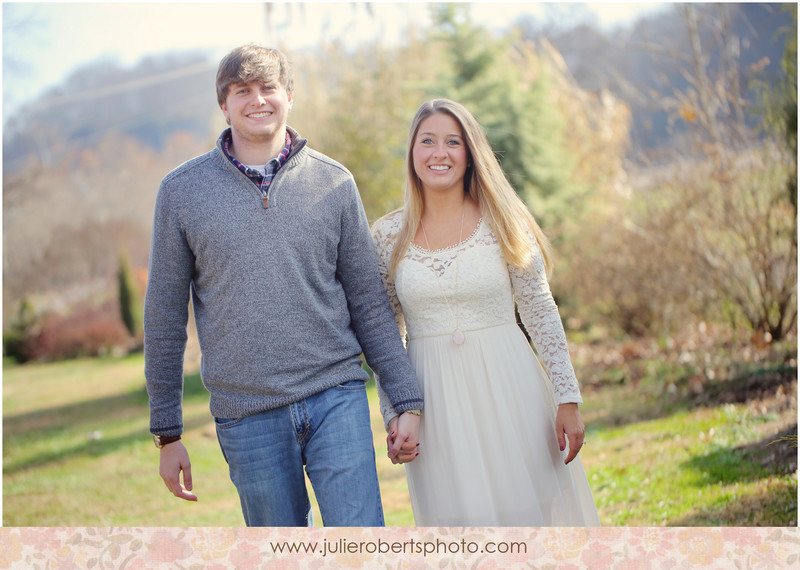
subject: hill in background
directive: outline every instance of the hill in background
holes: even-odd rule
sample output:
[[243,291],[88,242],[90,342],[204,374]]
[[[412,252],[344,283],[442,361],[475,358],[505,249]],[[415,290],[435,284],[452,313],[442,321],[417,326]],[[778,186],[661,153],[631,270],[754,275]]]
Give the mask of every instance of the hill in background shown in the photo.
[[[208,60],[201,53],[187,52],[146,58],[130,69],[101,59],[78,69],[62,84],[52,89],[10,117],[5,118],[3,144],[4,169],[8,172],[18,171],[33,155],[46,164],[68,148],[91,148],[114,130],[133,137],[157,151],[163,150],[166,142],[175,132],[184,131],[206,141],[216,138],[214,119],[218,113],[213,87],[217,62]],[[688,84],[678,64],[689,41],[685,23],[676,9],[658,15],[642,18],[629,27],[607,32],[585,24],[573,28],[548,30],[532,19],[523,19],[515,23],[527,40],[546,39],[559,51],[579,87],[591,91],[607,90],[629,105],[632,115],[632,153],[636,156],[674,144],[676,138],[667,114],[655,102]],[[742,3],[725,5],[730,33],[738,38],[741,85],[747,85],[756,67],[760,73],[779,75],[785,40],[782,33],[788,27],[790,15],[781,4]],[[716,51],[703,52],[710,70],[718,68],[727,55]],[[700,3],[701,13],[709,8]]]

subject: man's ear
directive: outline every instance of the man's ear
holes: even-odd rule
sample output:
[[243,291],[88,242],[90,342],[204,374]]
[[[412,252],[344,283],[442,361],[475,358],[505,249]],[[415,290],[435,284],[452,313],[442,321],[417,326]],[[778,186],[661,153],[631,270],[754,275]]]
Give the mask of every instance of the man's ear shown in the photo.
[[226,122],[229,126],[231,123],[230,116],[226,103],[223,102],[220,106],[224,116],[225,116]]

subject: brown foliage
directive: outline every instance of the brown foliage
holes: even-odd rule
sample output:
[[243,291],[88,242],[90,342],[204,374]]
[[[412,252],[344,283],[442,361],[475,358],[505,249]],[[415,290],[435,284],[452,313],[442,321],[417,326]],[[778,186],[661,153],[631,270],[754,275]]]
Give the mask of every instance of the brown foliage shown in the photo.
[[45,361],[79,357],[107,355],[117,350],[127,350],[130,344],[130,338],[119,317],[119,308],[113,303],[108,303],[101,307],[91,307],[83,304],[67,316],[53,315],[44,318],[41,323],[38,332],[20,341],[17,353],[24,360],[34,360]]
[[[688,85],[653,103],[670,114],[673,127],[681,126],[683,145],[658,167],[642,168],[632,174],[630,193],[606,193],[593,202],[591,217],[581,219],[574,238],[563,247],[569,263],[563,286],[572,303],[581,307],[585,322],[598,315],[601,323],[631,335],[668,334],[685,324],[706,320],[768,333],[775,341],[793,332],[797,323],[797,265],[796,212],[784,188],[793,164],[784,146],[775,141],[761,140],[745,120],[746,93],[739,82],[738,38],[729,33],[725,10],[701,13],[694,6],[681,6],[690,43],[667,49],[657,46],[649,47],[678,61]],[[728,55],[712,67],[700,40],[704,29],[715,29],[712,39],[721,52]]]
[[5,315],[13,315],[22,298],[29,299],[38,314],[53,310],[62,312],[75,303],[96,297],[107,298],[114,290],[119,250],[128,250],[133,264],[140,272],[147,266],[154,201],[161,178],[179,163],[207,149],[206,142],[179,132],[170,140],[164,153],[159,154],[135,141],[118,134],[110,134],[96,148],[79,150],[67,155],[60,164],[49,167],[39,164],[21,173],[7,175],[4,181],[3,229],[4,233],[3,286]]
[[647,379],[658,379],[662,384],[660,390],[677,398],[685,398],[688,405],[695,406],[776,399],[769,406],[796,406],[796,367],[797,363],[796,338],[774,343],[765,343],[742,330],[736,332],[726,325],[701,323],[680,327],[672,334],[659,339],[643,337],[622,342],[610,339],[595,342],[571,343],[570,349],[574,365],[583,387],[590,391],[614,383],[625,384],[635,387]]

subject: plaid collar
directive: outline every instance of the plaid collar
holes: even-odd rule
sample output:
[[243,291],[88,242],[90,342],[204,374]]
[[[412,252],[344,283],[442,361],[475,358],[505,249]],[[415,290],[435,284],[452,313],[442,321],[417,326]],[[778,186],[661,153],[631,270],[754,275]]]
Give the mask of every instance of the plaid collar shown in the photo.
[[285,145],[280,154],[275,158],[269,161],[266,166],[265,171],[261,171],[247,166],[242,163],[233,156],[230,151],[230,145],[232,141],[232,135],[229,130],[223,137],[223,148],[226,155],[233,164],[258,186],[262,193],[266,195],[268,189],[276,173],[285,163],[291,151],[291,137],[288,131],[286,132]]

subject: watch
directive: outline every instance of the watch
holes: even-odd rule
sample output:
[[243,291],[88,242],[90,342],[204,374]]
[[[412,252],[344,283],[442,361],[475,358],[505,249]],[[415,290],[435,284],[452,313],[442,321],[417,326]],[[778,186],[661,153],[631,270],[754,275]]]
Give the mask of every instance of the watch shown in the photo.
[[181,439],[181,435],[173,436],[165,436],[154,434],[153,439],[155,444],[159,449],[170,443],[172,443]]

